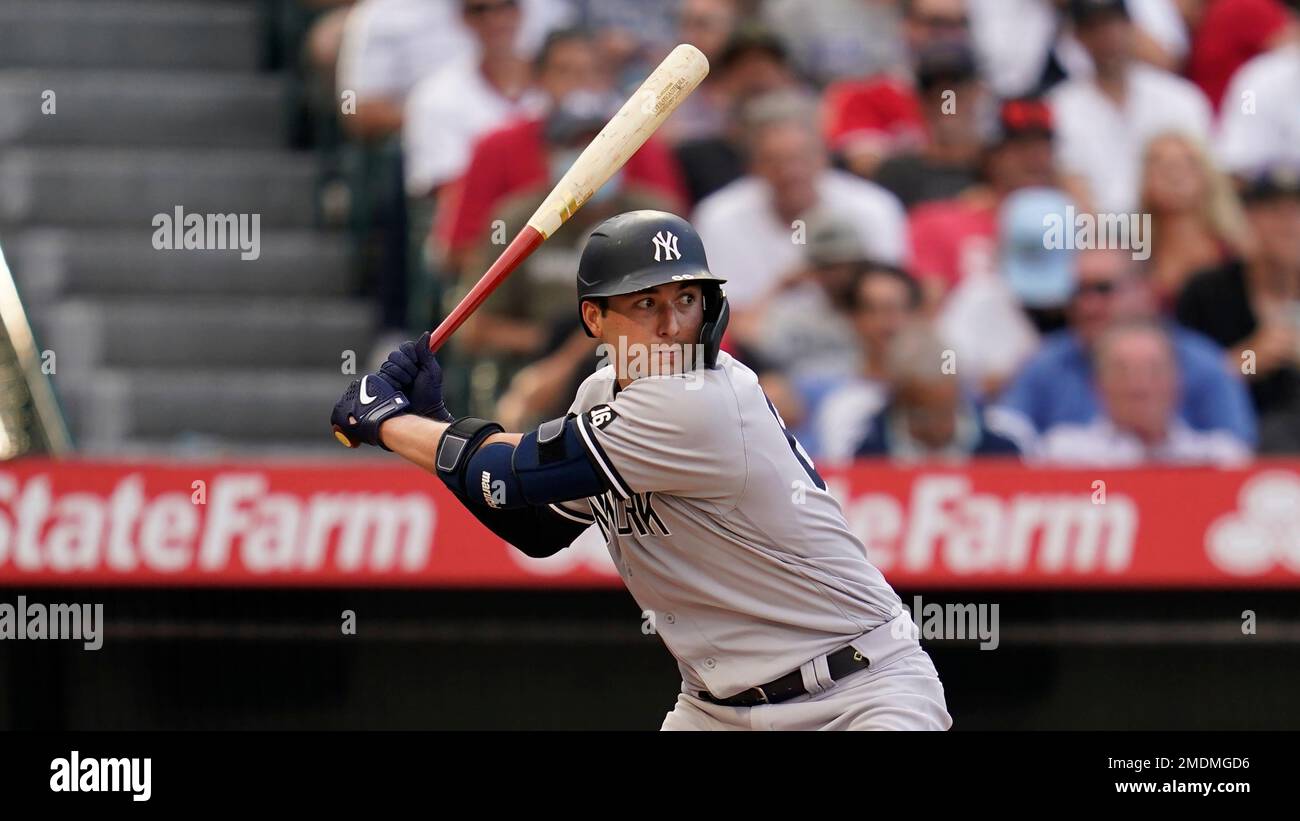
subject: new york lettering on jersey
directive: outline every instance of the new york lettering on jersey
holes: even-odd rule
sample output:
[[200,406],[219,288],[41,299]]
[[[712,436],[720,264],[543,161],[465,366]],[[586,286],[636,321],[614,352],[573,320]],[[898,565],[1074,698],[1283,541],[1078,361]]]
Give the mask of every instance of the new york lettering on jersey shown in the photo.
[[[866,558],[865,549],[848,529],[838,505],[771,406],[752,371],[723,352],[718,368],[689,375],[637,379],[617,392],[612,368],[596,372],[583,383],[571,408],[590,459],[608,479],[609,490],[587,501],[625,584],[642,609],[673,614],[657,623],[657,632],[677,658],[686,684],[724,695],[785,674],[818,655],[839,649],[901,611],[901,601]],[[794,502],[791,487],[804,488]]]

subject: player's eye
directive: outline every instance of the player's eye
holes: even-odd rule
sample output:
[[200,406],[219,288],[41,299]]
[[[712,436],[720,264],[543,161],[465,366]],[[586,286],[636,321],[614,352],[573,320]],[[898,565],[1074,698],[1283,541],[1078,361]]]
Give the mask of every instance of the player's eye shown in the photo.
[[637,302],[636,305],[638,308],[647,309],[652,307],[654,302],[653,298],[647,297]]
[[695,295],[690,293],[683,293],[679,298],[685,305],[689,305],[694,303],[696,299]]

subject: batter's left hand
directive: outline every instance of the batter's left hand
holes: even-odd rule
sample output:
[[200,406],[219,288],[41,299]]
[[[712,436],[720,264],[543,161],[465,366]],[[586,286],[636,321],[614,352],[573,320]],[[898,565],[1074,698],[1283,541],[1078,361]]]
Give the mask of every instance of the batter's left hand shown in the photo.
[[440,421],[451,422],[455,419],[447,410],[443,396],[441,367],[429,349],[430,332],[426,332],[418,340],[405,342],[396,350],[389,354],[387,361],[381,366],[379,376],[399,391],[403,391],[410,400],[413,413]]
[[411,404],[405,395],[377,374],[368,374],[351,383],[335,406],[331,415],[331,423],[337,439],[349,447],[359,447],[361,443],[387,448],[380,439],[379,428],[382,422],[389,418],[410,412]]

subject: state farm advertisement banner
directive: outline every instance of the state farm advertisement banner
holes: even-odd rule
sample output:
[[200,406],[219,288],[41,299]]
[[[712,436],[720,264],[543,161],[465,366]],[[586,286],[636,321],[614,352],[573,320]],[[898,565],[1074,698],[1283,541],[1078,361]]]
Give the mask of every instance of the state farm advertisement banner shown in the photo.
[[[551,559],[531,560],[484,530],[433,478],[411,467],[376,464],[151,464],[26,460],[0,465],[0,585],[164,585],[617,587],[620,583],[596,527]],[[908,470],[866,463],[827,476],[832,490],[842,502],[851,528],[893,584],[908,587],[1300,587],[1300,461],[1274,461],[1243,471],[1173,469],[1060,471],[987,464],[961,469]]]

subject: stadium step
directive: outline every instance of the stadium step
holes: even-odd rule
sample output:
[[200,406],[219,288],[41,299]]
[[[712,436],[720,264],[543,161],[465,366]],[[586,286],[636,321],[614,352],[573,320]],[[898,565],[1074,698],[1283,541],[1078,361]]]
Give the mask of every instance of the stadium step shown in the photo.
[[[363,368],[374,338],[374,303],[352,298],[356,284],[346,236],[320,229],[317,218],[318,159],[287,150],[286,77],[260,70],[269,36],[262,18],[274,4],[260,0],[0,0],[0,242],[17,279],[42,350],[54,352],[52,381],[82,453],[133,458],[346,456],[328,432],[328,412],[352,376],[344,371],[345,353]],[[184,217],[198,215],[207,229],[221,215],[258,219],[256,260],[240,253],[253,237],[226,236],[212,247],[205,230],[203,250],[156,248],[160,225],[179,221],[169,236],[185,235]],[[42,112],[44,91],[54,91],[54,113]]]
[[[55,306],[38,326],[57,361],[56,387],[64,374],[80,377],[99,367],[188,368],[199,375],[210,369],[232,368],[263,369],[296,367],[317,368],[340,374],[344,353],[352,350],[360,363],[369,352],[356,347],[370,340],[374,316],[371,304],[357,300],[300,297],[246,298],[221,297],[181,299],[156,298],[121,300],[68,299]],[[226,385],[233,393],[242,391],[244,386]]]
[[288,296],[308,294],[318,297],[347,296],[353,289],[353,276],[349,266],[347,244],[343,236],[303,230],[270,230],[262,233],[258,260],[242,260],[238,251],[206,250],[175,251],[155,250],[151,243],[152,230],[109,229],[79,230],[40,226],[2,237],[10,265],[17,275],[24,299],[31,308],[45,307],[66,296],[115,297],[137,295],[169,295]]
[[129,440],[181,449],[205,450],[283,442],[317,447],[322,454],[344,452],[331,435],[328,421],[331,408],[352,377],[329,371],[276,370],[272,371],[233,370],[105,369],[59,389],[68,412],[71,430],[79,445],[95,450],[112,449]]
[[317,170],[313,157],[274,151],[230,150],[166,150],[79,148],[46,149],[14,148],[0,153],[0,223],[20,224],[45,223],[85,226],[136,226],[151,232],[155,214],[171,215],[178,205],[188,214],[260,214],[260,226],[310,227],[315,219],[314,186]]
[[283,81],[255,75],[229,75],[187,72],[71,72],[9,69],[0,72],[0,144],[39,146],[91,145],[108,146],[178,146],[274,148],[286,141]]
[[205,2],[193,0],[0,0],[0,66],[75,68],[165,68],[252,72],[259,67],[261,47],[258,5],[245,1]]

